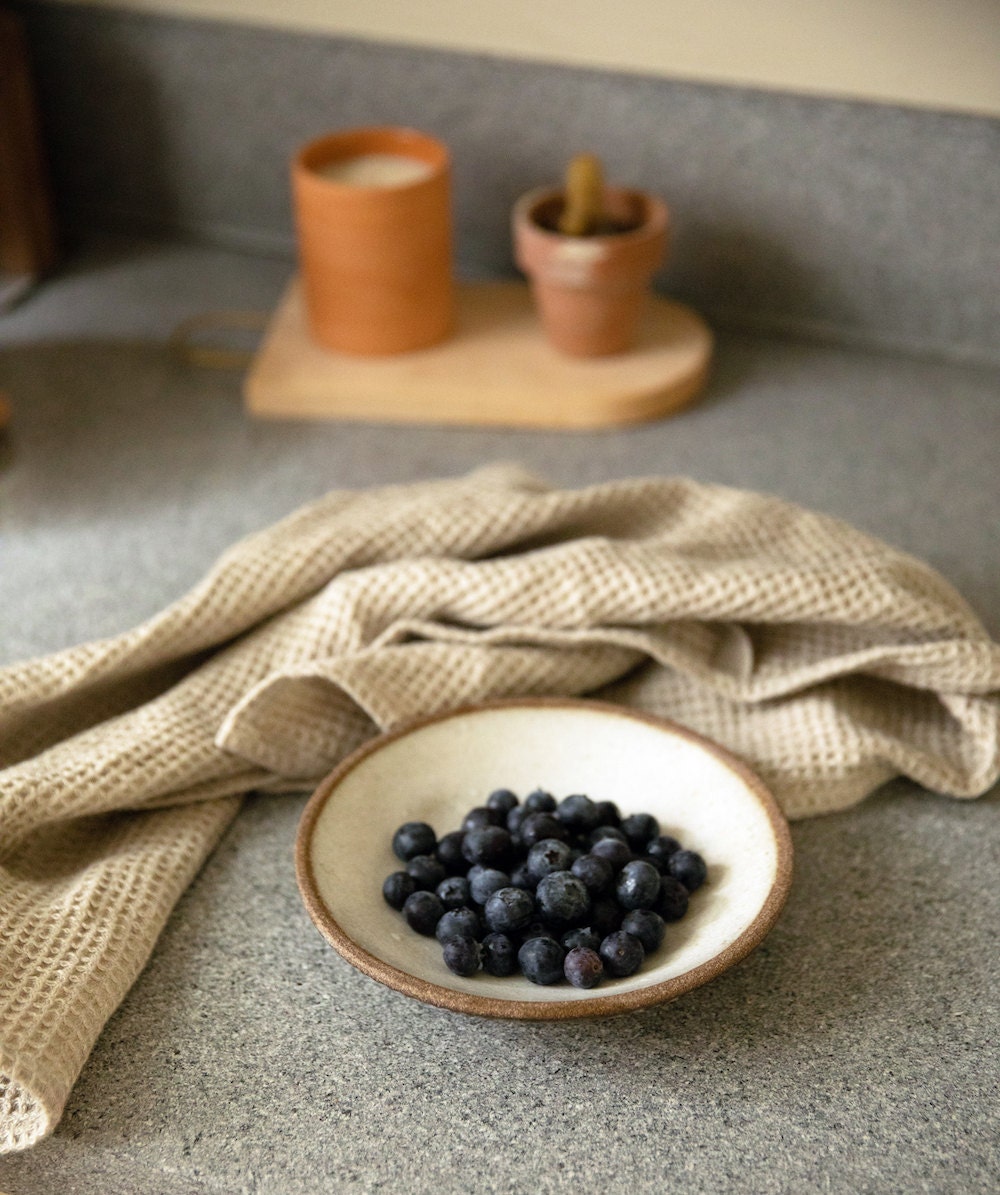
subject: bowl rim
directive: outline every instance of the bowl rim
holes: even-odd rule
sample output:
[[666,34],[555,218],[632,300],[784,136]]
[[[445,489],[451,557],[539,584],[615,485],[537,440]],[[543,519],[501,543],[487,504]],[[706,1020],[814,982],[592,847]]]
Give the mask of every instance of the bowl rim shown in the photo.
[[[330,945],[346,960],[369,977],[397,991],[431,1005],[457,1012],[494,1018],[529,1020],[562,1020],[615,1015],[665,1003],[714,979],[755,950],[776,922],[787,899],[792,880],[793,847],[788,822],[772,794],[746,762],[706,736],[668,718],[632,707],[586,698],[537,696],[517,698],[498,698],[460,706],[408,720],[371,738],[344,758],[316,787],[301,814],[294,849],[295,872],[300,894],[310,918]],[[579,999],[552,1001],[510,1000],[478,995],[430,982],[387,963],[358,944],[339,924],[320,894],[311,860],[310,847],[315,826],[327,803],[343,779],[369,757],[394,742],[435,723],[510,708],[574,709],[616,716],[645,723],[688,740],[709,752],[743,780],[767,816],[777,851],[774,880],[755,918],[734,941],[707,961],[682,974],[645,987],[621,992],[581,991]]]

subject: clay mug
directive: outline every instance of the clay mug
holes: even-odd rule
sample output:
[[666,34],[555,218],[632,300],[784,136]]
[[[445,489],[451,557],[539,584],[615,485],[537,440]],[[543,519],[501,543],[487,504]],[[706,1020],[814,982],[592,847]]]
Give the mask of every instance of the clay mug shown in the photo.
[[355,355],[387,355],[419,349],[440,342],[451,333],[454,316],[450,190],[450,156],[445,144],[419,131],[395,127],[366,127],[333,132],[308,143],[295,154],[292,166],[292,187],[300,267],[308,326],[312,338],[324,348]]

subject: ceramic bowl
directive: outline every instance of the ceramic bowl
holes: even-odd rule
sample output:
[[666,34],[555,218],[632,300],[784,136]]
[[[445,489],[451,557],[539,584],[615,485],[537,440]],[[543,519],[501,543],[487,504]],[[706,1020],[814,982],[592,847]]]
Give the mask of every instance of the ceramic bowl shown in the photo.
[[[493,702],[421,720],[375,738],[344,761],[316,790],[303,813],[296,842],[296,874],[306,909],[323,935],[343,957],[372,978],[419,1000],[464,1013],[524,1019],[557,1019],[622,1013],[670,1000],[718,976],[753,950],[776,922],[790,886],[792,849],[787,823],[769,792],[747,766],[717,745],[679,725],[622,707],[587,701],[544,698]],[[381,896],[383,878],[403,866],[391,851],[392,834],[405,821],[427,821],[439,836],[458,827],[466,812],[502,786],[522,796],[539,787],[559,798],[578,792],[617,803],[623,813],[645,811],[657,816],[662,830],[705,857],[709,879],[692,896],[687,916],[669,925],[663,946],[632,976],[582,991],[566,983],[540,987],[522,977],[454,976],[444,965],[437,940],[415,934]]]

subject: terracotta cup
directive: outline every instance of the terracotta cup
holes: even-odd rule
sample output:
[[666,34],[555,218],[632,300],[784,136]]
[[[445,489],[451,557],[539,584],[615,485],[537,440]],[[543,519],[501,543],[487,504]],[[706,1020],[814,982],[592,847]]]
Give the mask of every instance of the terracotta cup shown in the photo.
[[313,141],[297,151],[292,164],[292,185],[301,272],[310,334],[320,345],[336,351],[360,355],[386,355],[420,349],[445,339],[451,331],[454,315],[449,151],[440,141],[415,130],[391,127],[368,127],[335,132]]
[[633,347],[654,276],[666,258],[670,215],[664,202],[643,191],[606,187],[603,208],[610,224],[622,230],[583,236],[565,235],[556,229],[564,201],[564,191],[552,187],[532,191],[516,202],[512,218],[516,262],[528,277],[539,317],[549,342],[559,351],[577,357],[603,356],[623,352]]

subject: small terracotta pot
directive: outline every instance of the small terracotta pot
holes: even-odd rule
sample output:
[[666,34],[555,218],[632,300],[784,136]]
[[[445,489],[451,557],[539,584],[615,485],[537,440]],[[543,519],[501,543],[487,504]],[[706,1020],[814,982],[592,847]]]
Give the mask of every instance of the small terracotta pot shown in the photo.
[[545,334],[553,346],[565,354],[580,357],[602,356],[626,351],[633,346],[641,316],[651,289],[652,278],[666,257],[669,222],[668,208],[661,200],[643,191],[608,187],[604,194],[604,211],[610,222],[624,230],[585,236],[569,236],[557,232],[557,222],[565,200],[562,189],[545,188],[528,193],[515,204],[512,221],[516,262],[528,277]]
[[[300,265],[309,327],[314,340],[331,350],[360,355],[387,355],[419,349],[444,340],[452,329],[454,314],[449,152],[441,142],[416,130],[374,126],[337,132],[309,143],[297,152],[291,169]],[[342,176],[361,162],[371,164],[401,167],[401,178],[376,171],[375,176],[353,181]]]

